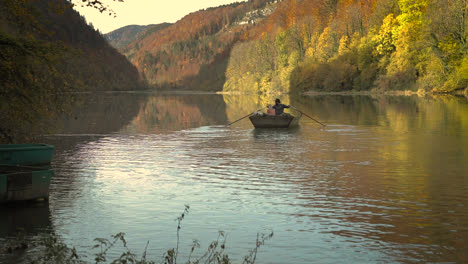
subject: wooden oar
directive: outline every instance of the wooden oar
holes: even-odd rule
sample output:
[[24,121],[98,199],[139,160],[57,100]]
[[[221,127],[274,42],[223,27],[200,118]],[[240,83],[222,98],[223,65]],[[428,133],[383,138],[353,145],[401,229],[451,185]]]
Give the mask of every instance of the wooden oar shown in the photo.
[[256,111],[245,116],[235,121],[228,124],[228,126],[229,126],[248,117],[265,108],[263,108],[256,110]]
[[325,125],[317,120],[308,115],[295,107],[291,105],[290,106],[290,107],[296,110],[302,114],[318,123],[325,127],[327,125]]

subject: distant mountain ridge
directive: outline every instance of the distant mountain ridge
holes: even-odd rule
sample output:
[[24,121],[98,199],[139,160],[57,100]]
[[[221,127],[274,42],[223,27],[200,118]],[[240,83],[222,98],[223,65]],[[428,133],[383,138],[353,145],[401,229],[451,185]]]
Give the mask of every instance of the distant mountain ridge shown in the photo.
[[[161,24],[143,28],[131,26],[119,29],[106,35],[107,39],[125,55],[137,68],[150,84],[157,88],[169,89],[178,88],[197,90],[221,90],[225,80],[224,77],[230,51],[234,44],[248,36],[246,32],[260,21],[273,12],[278,1],[264,0],[252,0],[245,2],[240,2],[198,11],[189,14],[173,24]],[[130,39],[136,39],[128,44]]]
[[153,33],[157,31],[165,28],[173,24],[170,23],[162,23],[160,24],[153,24],[141,26],[142,25],[129,25],[115,30],[104,35],[105,39],[114,47],[118,49],[123,48],[140,38],[142,38],[149,34]]

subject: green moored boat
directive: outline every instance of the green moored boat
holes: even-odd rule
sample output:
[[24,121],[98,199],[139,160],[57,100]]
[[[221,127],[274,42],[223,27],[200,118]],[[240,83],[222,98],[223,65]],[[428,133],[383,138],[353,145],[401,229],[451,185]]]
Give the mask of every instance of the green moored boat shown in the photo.
[[51,166],[52,157],[54,152],[54,146],[43,144],[12,144],[10,145],[0,145],[0,203],[6,202],[32,200],[41,198],[48,199],[49,193],[49,185],[54,172]]
[[14,165],[33,166],[37,166],[50,165],[53,156],[54,150],[54,146],[45,144],[0,144],[0,165]]
[[2,202],[23,201],[43,198],[44,199],[48,199],[49,193],[49,185],[54,172],[51,169],[16,167],[0,167],[0,203]]

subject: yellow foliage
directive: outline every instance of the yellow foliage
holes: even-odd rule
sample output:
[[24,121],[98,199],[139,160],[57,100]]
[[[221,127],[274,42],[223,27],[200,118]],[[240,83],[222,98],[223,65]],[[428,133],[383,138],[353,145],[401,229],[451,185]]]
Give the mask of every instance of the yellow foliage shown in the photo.
[[458,69],[458,74],[461,80],[466,81],[468,81],[468,54],[462,61],[459,68]]
[[319,61],[326,62],[331,58],[333,57],[337,49],[334,37],[329,27],[326,27],[320,36],[318,40],[317,47],[317,52],[316,56]]
[[374,35],[372,40],[377,43],[376,50],[377,55],[387,55],[391,53],[395,50],[395,43],[398,33],[398,28],[399,24],[397,19],[395,18],[393,14],[389,14],[383,21],[382,25],[379,30],[378,34]]
[[454,60],[459,60],[460,58],[461,53],[459,51],[461,50],[460,43],[452,38],[448,36],[438,43],[438,47],[444,54],[448,54],[449,55],[449,59]]
[[461,62],[459,67],[453,72],[449,76],[444,84],[441,88],[438,88],[434,89],[434,92],[446,93],[461,89],[467,89],[468,87],[468,56],[466,56]]
[[427,90],[431,90],[435,88],[439,88],[443,83],[446,77],[445,69],[442,60],[437,56],[433,53],[430,53],[425,69],[425,73],[422,78],[418,79],[418,83],[421,89]]
[[317,32],[314,34],[313,34],[310,40],[310,44],[308,48],[306,49],[305,56],[310,58],[314,58],[316,56],[317,50],[318,40],[320,36]]
[[[422,26],[417,23],[409,23],[402,27],[399,33],[398,38],[395,42],[396,49],[392,56],[391,62],[387,68],[388,74],[391,75],[404,72],[405,73],[413,74],[412,72],[416,73],[415,71],[416,67],[420,62],[418,59],[418,55],[422,52],[421,47],[418,46],[419,42],[422,38]],[[412,76],[411,78],[416,78],[416,76]]]
[[349,51],[349,47],[350,43],[349,37],[345,35],[343,35],[340,40],[339,44],[338,53],[339,55],[343,55],[345,53]]

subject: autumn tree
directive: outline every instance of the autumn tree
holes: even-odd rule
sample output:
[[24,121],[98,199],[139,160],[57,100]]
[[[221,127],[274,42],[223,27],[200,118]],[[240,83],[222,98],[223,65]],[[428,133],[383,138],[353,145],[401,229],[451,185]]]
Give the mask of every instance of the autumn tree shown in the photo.
[[373,39],[377,44],[375,52],[379,55],[386,56],[390,55],[396,50],[395,42],[397,38],[399,29],[399,22],[395,17],[393,13],[385,17],[380,28],[376,34],[375,34]]
[[317,45],[318,46],[316,54],[316,58],[321,62],[327,62],[336,53],[338,46],[336,37],[329,27],[326,27],[322,33],[320,35]]
[[463,0],[439,1],[429,0],[428,5],[428,29],[430,32],[433,45],[433,53],[431,56],[431,65],[442,65],[442,70],[438,67],[432,67],[429,74],[434,75],[438,72],[443,72],[446,76],[446,82],[438,87],[434,87],[437,91],[448,92],[457,89],[465,89],[468,85],[468,80],[466,77],[468,73],[465,65],[468,60],[468,49],[467,45],[468,35],[468,0]]
[[[421,56],[428,47],[424,37],[424,24],[425,12],[427,4],[426,0],[399,0],[399,6],[401,13],[395,18],[398,22],[396,28],[391,28],[391,38],[395,38],[394,44],[396,52],[392,53],[390,62],[387,68],[387,77],[380,80],[381,84],[388,83],[384,86],[394,89],[402,89],[412,86],[420,75],[424,72],[424,58]],[[395,24],[391,17],[387,17],[386,26],[391,26]],[[386,46],[380,46],[383,48]]]

